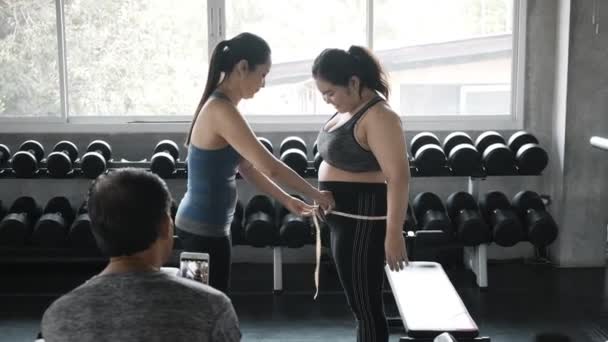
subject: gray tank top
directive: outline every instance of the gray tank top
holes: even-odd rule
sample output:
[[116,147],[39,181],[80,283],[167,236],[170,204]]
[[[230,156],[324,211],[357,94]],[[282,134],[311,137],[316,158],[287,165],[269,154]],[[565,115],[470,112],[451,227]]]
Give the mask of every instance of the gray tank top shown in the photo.
[[[371,100],[356,113],[345,123],[339,127],[329,131],[325,130],[325,125],[321,130],[317,139],[317,145],[318,151],[325,162],[339,169],[351,172],[364,172],[377,171],[381,170],[380,166],[376,158],[372,152],[365,149],[358,143],[355,137],[355,127],[357,123],[372,106],[383,100],[381,97],[376,97]],[[328,121],[328,122],[338,114],[336,112]]]

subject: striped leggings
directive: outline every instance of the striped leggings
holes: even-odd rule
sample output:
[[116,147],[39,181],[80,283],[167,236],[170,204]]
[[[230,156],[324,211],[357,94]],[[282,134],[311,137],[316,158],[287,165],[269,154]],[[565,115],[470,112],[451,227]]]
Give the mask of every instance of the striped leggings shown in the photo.
[[[348,303],[357,321],[357,342],[388,341],[389,334],[385,314],[382,294],[384,278],[384,264],[385,258],[384,243],[386,232],[386,221],[358,220],[329,214],[326,219],[331,231],[331,250],[341,283],[345,291]],[[325,182],[319,182],[319,189],[332,191],[336,202],[335,210],[352,214],[371,216],[385,216],[387,211],[386,196],[386,184],[380,183]]]

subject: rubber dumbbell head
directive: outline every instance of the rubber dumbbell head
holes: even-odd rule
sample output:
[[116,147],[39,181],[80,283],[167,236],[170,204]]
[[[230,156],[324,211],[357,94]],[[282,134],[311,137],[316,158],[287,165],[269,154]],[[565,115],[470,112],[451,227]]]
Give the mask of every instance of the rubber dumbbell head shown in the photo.
[[515,195],[512,201],[513,207],[524,224],[526,231],[528,240],[534,245],[538,247],[544,247],[554,242],[558,234],[558,228],[556,223],[552,217],[547,211],[544,203],[541,197],[536,192],[530,191],[521,191]]
[[488,175],[510,175],[515,173],[515,157],[512,151],[503,143],[495,143],[486,148],[482,154],[482,160]]
[[264,137],[258,137],[258,139],[267,150],[272,154],[274,153],[274,148],[272,142],[268,139]]
[[318,173],[321,164],[323,161],[323,159],[320,153],[317,152],[315,155],[313,163],[315,169]]
[[51,248],[64,247],[68,240],[68,236],[69,228],[73,221],[75,216],[74,211],[68,199],[64,197],[54,197],[49,201],[45,207],[43,214],[37,222],[33,231],[32,240],[33,244],[37,246]]
[[179,157],[179,148],[177,144],[173,141],[169,140],[162,140],[155,146],[151,160],[151,171],[163,178],[168,178],[172,176],[175,172],[176,168],[176,163]]
[[446,136],[443,143],[443,149],[446,155],[449,155],[453,148],[459,145],[464,144],[468,144],[473,145],[472,139],[467,133],[463,132],[453,132]]
[[499,245],[505,247],[510,247],[521,241],[525,238],[525,234],[523,226],[520,219],[513,209],[507,197],[502,192],[494,191],[486,194],[482,197],[479,203],[480,209],[486,220],[489,224],[492,230],[492,237],[494,242]]
[[435,134],[428,132],[423,132],[418,134],[413,137],[410,143],[410,149],[414,157],[420,148],[426,145],[434,145],[441,146],[440,142],[438,138]]
[[70,228],[68,238],[71,248],[81,250],[95,251],[99,253],[99,250],[96,241],[92,232],[91,221],[87,209],[87,205],[85,201],[78,210],[78,214]]
[[504,137],[499,133],[495,131],[486,131],[478,136],[475,142],[475,145],[478,151],[483,154],[488,147],[492,145],[497,143],[506,144]]
[[440,230],[452,234],[452,229],[451,224],[445,210],[445,208],[440,198],[436,194],[429,192],[424,192],[417,195],[414,199],[412,204],[414,213],[419,226],[423,230]]
[[10,158],[11,151],[10,150],[6,145],[0,144],[0,166],[1,166],[7,162]]
[[95,140],[88,145],[87,149],[87,153],[84,154],[81,160],[81,167],[85,176],[91,179],[94,179],[105,171],[107,167],[107,163],[111,158],[112,150],[109,144],[102,140]]
[[306,156],[307,152],[307,146],[305,142],[302,138],[295,136],[291,136],[286,138],[281,142],[279,152],[281,155],[285,152],[290,149],[296,149],[302,151]]
[[53,148],[53,152],[50,153],[47,158],[47,169],[50,176],[55,177],[66,177],[73,169],[73,164],[78,157],[78,149],[76,145],[69,141],[59,141]]
[[457,238],[460,241],[466,246],[476,246],[482,243],[490,241],[490,233],[489,228],[482,218],[477,204],[472,195],[466,192],[457,192],[450,195],[446,201],[446,206],[448,214],[454,225]]
[[10,207],[7,215],[0,222],[0,245],[11,246],[22,246],[28,241],[32,233],[33,225],[41,215],[42,210],[37,204],[35,200],[31,197],[20,197]]
[[262,195],[256,195],[249,201],[245,209],[245,233],[244,235],[247,242],[254,247],[261,247],[274,245],[277,237],[275,216],[276,214],[275,208],[272,201],[269,197]]
[[35,176],[38,170],[38,164],[44,157],[44,149],[41,143],[34,140],[29,140],[21,144],[18,152],[15,153],[12,158],[12,167],[17,177],[24,178],[29,178]]
[[[299,248],[311,242],[311,226],[307,219],[291,213],[287,208],[280,206],[278,215],[280,224],[279,235],[281,244],[291,248]],[[302,200],[301,196],[293,195],[293,196]]]

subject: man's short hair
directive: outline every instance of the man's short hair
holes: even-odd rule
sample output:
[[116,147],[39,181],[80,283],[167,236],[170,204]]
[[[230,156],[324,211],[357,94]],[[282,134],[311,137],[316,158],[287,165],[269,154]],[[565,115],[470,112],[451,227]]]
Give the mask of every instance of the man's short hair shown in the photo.
[[92,227],[93,234],[101,251],[111,257],[129,255],[146,250],[158,239],[162,220],[169,212],[172,199],[166,184],[160,177],[153,173],[141,169],[125,168],[109,172],[100,176],[94,181],[89,190],[87,205]]

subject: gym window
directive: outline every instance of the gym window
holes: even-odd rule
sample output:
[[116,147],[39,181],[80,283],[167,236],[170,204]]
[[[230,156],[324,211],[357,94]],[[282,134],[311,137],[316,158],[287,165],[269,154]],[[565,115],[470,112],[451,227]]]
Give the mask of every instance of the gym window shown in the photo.
[[334,110],[321,99],[310,74],[313,58],[325,47],[348,48],[352,43],[373,49],[388,73],[391,87],[390,105],[402,115],[408,130],[517,129],[522,127],[524,46],[525,42],[525,0],[311,0],[307,1],[255,0],[183,0],[176,5],[164,0],[54,0],[0,1],[0,121],[6,127],[27,127],[27,123],[59,123],[61,127],[92,125],[146,130],[153,126],[146,123],[164,123],[158,130],[185,130],[203,91],[211,51],[219,41],[243,31],[255,32],[267,40],[272,48],[273,65],[264,89],[251,100],[243,101],[240,106],[256,130],[316,130]]

